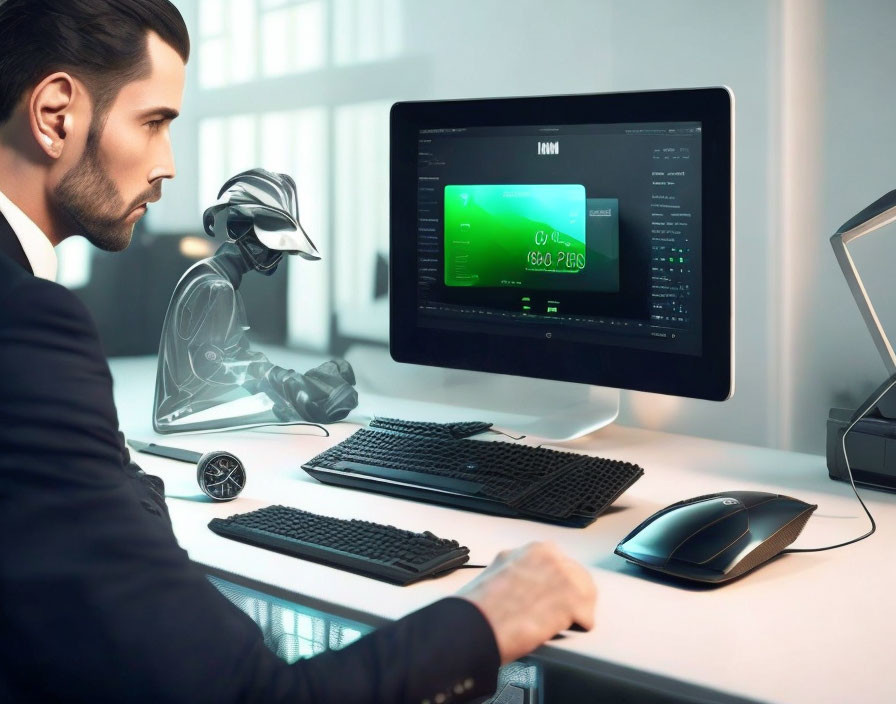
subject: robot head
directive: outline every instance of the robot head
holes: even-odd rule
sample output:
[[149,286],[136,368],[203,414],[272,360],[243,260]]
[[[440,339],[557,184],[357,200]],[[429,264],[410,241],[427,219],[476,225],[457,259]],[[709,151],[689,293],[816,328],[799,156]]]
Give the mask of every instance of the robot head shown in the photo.
[[257,168],[233,176],[222,187],[218,195],[218,202],[206,210],[203,218],[205,231],[209,236],[226,238],[236,243],[248,264],[258,272],[272,274],[284,253],[295,254],[310,260],[320,260],[319,252],[300,224],[295,182],[287,174],[277,174]]

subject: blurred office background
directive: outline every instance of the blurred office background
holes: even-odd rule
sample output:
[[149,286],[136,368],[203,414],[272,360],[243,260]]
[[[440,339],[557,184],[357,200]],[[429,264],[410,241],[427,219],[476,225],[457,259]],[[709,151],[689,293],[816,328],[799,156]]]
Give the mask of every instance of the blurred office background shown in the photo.
[[[874,0],[175,0],[190,28],[193,44],[182,115],[172,128],[178,174],[140,226],[132,248],[119,255],[92,252],[80,238],[62,245],[61,277],[94,310],[109,355],[155,354],[163,315],[175,282],[191,262],[210,253],[213,242],[201,234],[201,214],[227,176],[253,166],[291,173],[298,182],[302,222],[326,258],[318,263],[293,260],[272,279],[248,277],[244,291],[257,340],[318,353],[341,354],[359,340],[387,345],[388,177],[388,114],[396,100],[552,94],[727,85],[736,93],[736,392],[732,400],[719,404],[627,392],[622,394],[621,423],[752,444],[823,453],[825,419],[830,405],[855,406],[887,376],[832,255],[827,238],[849,217],[896,185],[896,54],[896,2]],[[896,335],[896,305],[888,312],[896,254],[896,227],[855,245],[858,264],[888,329]]]

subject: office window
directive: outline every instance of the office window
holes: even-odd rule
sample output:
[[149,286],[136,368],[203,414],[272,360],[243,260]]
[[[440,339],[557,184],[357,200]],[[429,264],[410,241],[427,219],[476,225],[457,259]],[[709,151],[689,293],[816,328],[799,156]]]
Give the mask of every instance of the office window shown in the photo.
[[199,6],[200,42],[199,53],[200,71],[199,76],[200,86],[205,89],[221,87],[251,80],[256,76],[257,56],[257,44],[256,27],[257,11],[256,0],[200,0]]
[[339,196],[334,203],[334,223],[335,249],[339,252],[341,265],[335,281],[336,308],[339,313],[341,331],[345,336],[377,340],[388,340],[388,321],[387,300],[382,291],[383,281],[377,281],[377,273],[384,274],[382,266],[387,260],[389,243],[389,115],[391,100],[338,107],[335,112],[335,189]]
[[[324,352],[331,342],[331,322],[335,317],[340,335],[385,341],[388,335],[384,269],[388,248],[388,115],[395,82],[382,80],[382,100],[353,104],[345,100],[356,91],[358,66],[390,65],[403,51],[402,0],[198,0],[200,112],[198,119],[198,213],[214,202],[224,179],[253,166],[288,173],[297,180],[302,224],[325,257],[322,262],[289,261],[289,343]],[[308,83],[293,85],[291,76]]]
[[329,301],[328,274],[332,267],[332,253],[329,222],[329,163],[327,150],[329,125],[326,108],[314,107],[295,111],[268,113],[260,117],[260,157],[258,164],[270,170],[290,174],[296,182],[301,224],[322,255],[322,261],[313,262],[291,256],[289,262],[287,337],[290,344],[320,350],[325,349],[329,343],[330,306]]
[[398,56],[402,51],[402,15],[401,0],[333,0],[334,29],[334,60],[337,65],[347,65],[386,60]]
[[325,0],[200,0],[199,25],[200,87],[204,89],[220,88],[247,82],[260,77],[273,77],[316,70],[324,67],[327,57],[327,6]]
[[225,118],[212,118],[201,121],[199,127],[199,215],[210,205],[216,201],[218,191],[228,177],[257,165],[258,141],[257,128],[258,116],[251,115],[237,115]]
[[263,75],[271,77],[320,69],[326,62],[326,8],[322,0],[307,0],[303,2],[290,2],[286,0],[265,0],[262,6],[261,29],[261,39]]

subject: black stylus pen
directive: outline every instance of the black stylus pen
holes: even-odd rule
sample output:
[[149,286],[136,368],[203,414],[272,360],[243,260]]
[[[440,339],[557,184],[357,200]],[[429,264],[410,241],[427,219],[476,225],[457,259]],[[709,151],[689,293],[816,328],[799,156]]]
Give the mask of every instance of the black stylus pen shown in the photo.
[[191,451],[184,449],[165,446],[130,439],[126,442],[136,450],[143,453],[196,464],[200,461],[203,455],[202,453]]

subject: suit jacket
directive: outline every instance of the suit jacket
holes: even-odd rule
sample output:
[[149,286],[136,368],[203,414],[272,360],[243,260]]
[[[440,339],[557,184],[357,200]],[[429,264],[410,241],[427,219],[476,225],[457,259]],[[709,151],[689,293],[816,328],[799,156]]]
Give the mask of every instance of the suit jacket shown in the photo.
[[[443,701],[471,701],[494,693],[499,659],[494,636],[484,616],[470,601],[453,598],[443,600],[377,630],[346,648],[288,665],[268,650],[255,623],[219,593],[177,543],[157,488],[131,463],[118,429],[111,378],[92,319],[77,298],[62,286],[37,278],[5,253],[14,248],[8,240],[0,250],[0,645],[0,701],[288,702],[295,704]],[[14,236],[0,215],[0,238]]]

